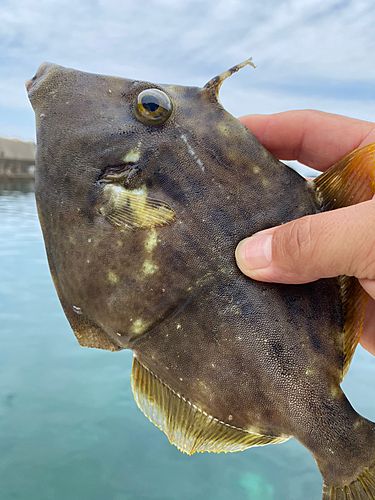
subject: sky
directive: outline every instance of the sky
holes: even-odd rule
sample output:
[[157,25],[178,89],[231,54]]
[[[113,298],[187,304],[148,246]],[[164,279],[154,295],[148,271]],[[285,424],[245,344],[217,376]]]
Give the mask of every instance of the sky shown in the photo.
[[221,102],[234,115],[277,112],[289,109],[313,108],[370,120],[375,120],[375,29],[375,12],[373,0],[203,0],[69,0],[65,1],[29,0],[0,0],[0,136],[34,140],[34,117],[24,89],[24,81],[32,77],[41,62],[48,61],[90,72],[110,74],[158,83],[170,83],[203,86],[211,77],[252,55],[257,69],[246,68],[223,84]]

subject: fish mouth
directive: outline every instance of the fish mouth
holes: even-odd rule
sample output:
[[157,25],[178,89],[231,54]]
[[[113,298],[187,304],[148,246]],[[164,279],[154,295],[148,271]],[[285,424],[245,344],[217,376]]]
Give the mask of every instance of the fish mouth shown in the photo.
[[25,82],[25,86],[27,91],[30,98],[40,86],[46,79],[53,69],[58,67],[57,65],[49,62],[43,62],[39,67],[37,71],[33,77]]

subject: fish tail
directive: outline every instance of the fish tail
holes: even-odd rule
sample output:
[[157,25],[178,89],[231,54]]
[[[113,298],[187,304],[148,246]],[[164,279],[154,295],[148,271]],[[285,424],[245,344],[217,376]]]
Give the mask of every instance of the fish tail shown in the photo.
[[355,480],[349,484],[338,486],[326,484],[323,485],[323,500],[375,500],[375,463],[371,466],[365,467]]
[[340,455],[340,450],[335,450],[327,445],[329,454],[331,454],[331,460],[327,460],[327,453],[322,461],[317,458],[318,464],[323,476],[324,481],[323,488],[323,500],[375,500],[375,424],[358,415],[354,422],[351,435],[347,436],[347,443],[342,443],[345,447],[347,452]]

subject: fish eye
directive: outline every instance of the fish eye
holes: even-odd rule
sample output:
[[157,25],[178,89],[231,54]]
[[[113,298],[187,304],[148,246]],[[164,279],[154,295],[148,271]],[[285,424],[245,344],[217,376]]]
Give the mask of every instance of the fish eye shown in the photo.
[[172,102],[166,93],[158,89],[146,89],[138,94],[136,105],[136,117],[142,122],[148,125],[158,125],[163,123],[170,117],[172,110]]

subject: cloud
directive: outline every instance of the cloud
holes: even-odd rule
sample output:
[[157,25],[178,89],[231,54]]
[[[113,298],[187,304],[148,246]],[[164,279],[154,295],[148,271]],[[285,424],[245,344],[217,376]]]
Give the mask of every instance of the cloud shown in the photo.
[[[375,72],[372,56],[375,50],[374,14],[372,0],[303,0],[249,2],[245,0],[186,0],[182,3],[171,0],[152,0],[137,2],[133,0],[59,1],[3,0],[0,4],[0,114],[3,110],[24,109],[24,122],[19,128],[30,137],[33,133],[33,119],[23,91],[23,81],[32,76],[40,62],[47,60],[89,71],[120,75],[153,81],[201,85],[214,75],[250,55],[254,56],[258,69],[252,74],[245,70],[226,86],[232,89],[233,96],[242,95],[241,108],[250,110],[253,105],[252,98],[257,95],[257,108],[264,111],[273,109],[270,103],[295,102],[294,108],[302,102],[310,102],[315,106],[325,109],[353,109],[357,115],[370,117],[366,109],[374,105],[375,94],[372,90]],[[0,123],[0,135],[7,132]]]

